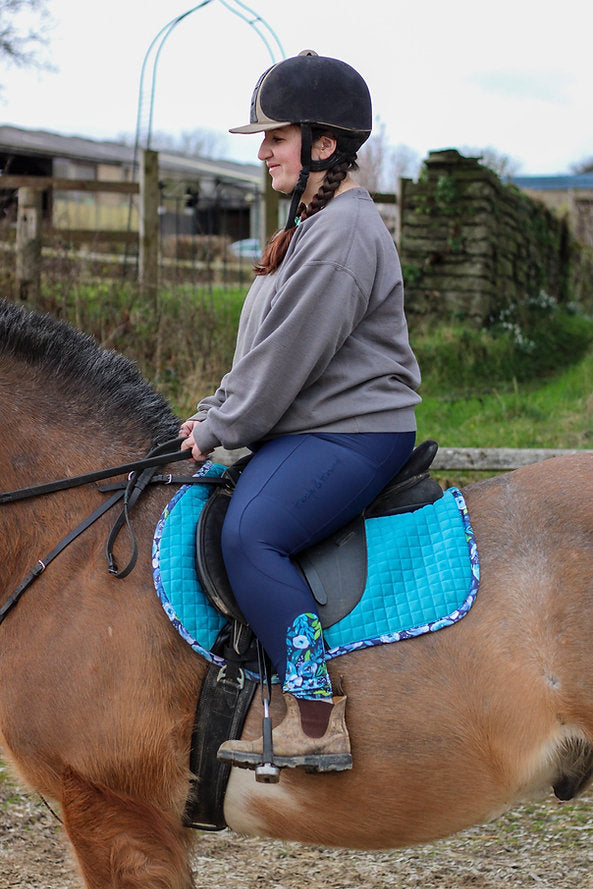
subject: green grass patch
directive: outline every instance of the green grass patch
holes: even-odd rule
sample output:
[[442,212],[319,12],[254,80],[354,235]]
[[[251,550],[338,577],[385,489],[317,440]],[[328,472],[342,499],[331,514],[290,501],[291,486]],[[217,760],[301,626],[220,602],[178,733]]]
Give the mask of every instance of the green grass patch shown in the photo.
[[510,385],[493,385],[491,389],[476,393],[434,395],[426,394],[417,410],[419,437],[436,439],[442,446],[455,447],[572,448],[593,448],[593,353],[588,353],[573,366],[542,382],[531,381],[519,384],[516,380]]
[[[420,438],[435,438],[442,446],[539,448],[593,448],[593,320],[579,317],[574,340],[567,335],[570,325],[564,325],[557,316],[545,335],[549,346],[543,345],[544,358],[535,360],[530,352],[526,355],[504,335],[502,345],[495,332],[470,333],[478,348],[468,347],[468,332],[461,330],[455,340],[447,330],[451,361],[433,369],[426,355],[433,347],[433,336],[426,351],[420,342],[418,352],[421,367],[425,369],[421,391],[423,401],[417,411]],[[464,369],[457,372],[460,351],[464,346],[472,372],[469,379]],[[482,364],[478,357],[483,348],[489,354]],[[509,369],[514,369],[518,372],[512,376]]]

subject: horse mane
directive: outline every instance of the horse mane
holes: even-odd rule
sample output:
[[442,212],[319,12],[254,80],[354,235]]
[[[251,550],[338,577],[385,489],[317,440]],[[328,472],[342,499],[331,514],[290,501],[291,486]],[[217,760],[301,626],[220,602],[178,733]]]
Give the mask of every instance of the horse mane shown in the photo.
[[0,298],[0,362],[12,359],[31,369],[32,376],[43,389],[43,399],[39,410],[56,411],[67,420],[108,428],[113,433],[117,430],[138,440],[150,439],[151,446],[176,437],[180,425],[165,398],[146,381],[136,365],[122,354],[102,347],[89,335],[49,315],[30,310]]

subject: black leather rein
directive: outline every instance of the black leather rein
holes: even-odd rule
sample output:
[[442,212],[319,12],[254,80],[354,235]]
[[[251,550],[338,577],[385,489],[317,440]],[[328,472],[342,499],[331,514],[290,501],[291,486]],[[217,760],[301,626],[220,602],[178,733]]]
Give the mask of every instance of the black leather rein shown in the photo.
[[[106,555],[109,573],[119,578],[127,577],[137,561],[137,545],[129,520],[130,511],[148,485],[157,483],[166,484],[226,484],[221,478],[163,475],[155,475],[156,468],[170,463],[191,458],[191,450],[179,451],[182,439],[174,439],[158,446],[143,459],[87,474],[59,480],[18,490],[0,493],[0,505],[13,503],[20,500],[36,497],[114,477],[128,472],[128,480],[98,487],[102,493],[113,492],[109,498],[96,509],[65,537],[42,559],[38,559],[32,569],[0,608],[0,623],[26,590],[43,572],[48,565],[75,539],[120,501],[123,501],[123,508],[112,528],[106,544]],[[132,546],[132,552],[127,565],[121,571],[117,568],[112,550],[115,539],[124,525],[127,526]],[[171,451],[176,446],[177,450]]]
[[170,453],[155,455],[166,446],[171,446],[179,440],[175,439],[160,446],[143,459],[87,474],[63,479],[8,492],[0,493],[0,505],[59,491],[87,484],[126,473],[136,473],[150,467],[156,467],[171,462],[179,461],[191,457],[191,451],[178,451]]

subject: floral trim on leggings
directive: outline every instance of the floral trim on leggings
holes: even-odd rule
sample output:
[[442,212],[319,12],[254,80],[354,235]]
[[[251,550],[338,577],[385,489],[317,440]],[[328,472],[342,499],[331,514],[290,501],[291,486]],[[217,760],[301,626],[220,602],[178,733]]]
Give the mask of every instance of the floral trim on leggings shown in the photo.
[[304,613],[297,616],[288,628],[286,641],[287,651],[286,673],[283,690],[297,697],[312,700],[332,697],[332,687],[325,661],[325,653],[321,623],[317,615],[310,613]]

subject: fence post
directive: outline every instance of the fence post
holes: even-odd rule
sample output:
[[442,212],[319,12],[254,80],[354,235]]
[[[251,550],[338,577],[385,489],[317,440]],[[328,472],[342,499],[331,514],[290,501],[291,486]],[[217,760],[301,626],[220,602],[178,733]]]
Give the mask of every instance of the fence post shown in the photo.
[[16,251],[16,277],[17,299],[33,306],[38,303],[40,294],[41,264],[41,238],[42,192],[39,188],[21,187],[18,191],[17,230]]
[[141,161],[140,192],[139,247],[139,282],[142,296],[150,298],[156,303],[158,288],[159,254],[159,218],[158,211],[160,199],[159,188],[159,175],[158,152],[150,150],[143,150]]

